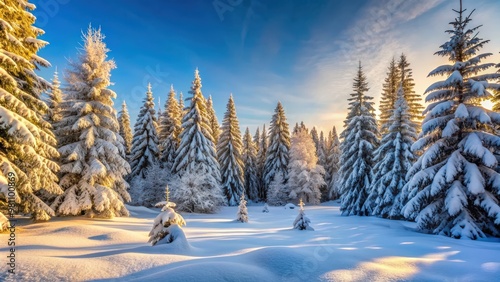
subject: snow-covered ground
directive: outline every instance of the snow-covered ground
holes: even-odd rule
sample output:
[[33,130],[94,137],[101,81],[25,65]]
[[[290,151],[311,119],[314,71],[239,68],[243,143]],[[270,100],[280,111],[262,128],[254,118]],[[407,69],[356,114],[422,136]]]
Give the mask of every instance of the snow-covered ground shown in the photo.
[[[152,247],[146,243],[153,220],[159,211],[140,207],[129,207],[131,217],[109,220],[80,218],[55,218],[49,222],[30,224],[28,220],[23,220],[16,232],[16,281],[79,281],[86,280],[109,281],[119,280],[128,281],[337,281],[500,281],[500,239],[490,239],[482,241],[458,240],[445,237],[416,233],[409,222],[385,220],[373,217],[340,216],[338,205],[331,202],[320,206],[306,206],[306,214],[311,220],[314,231],[292,230],[292,224],[299,210],[280,207],[269,207],[270,213],[262,213],[262,206],[248,206],[250,223],[234,222],[237,207],[225,207],[217,214],[182,214],[188,224],[184,228],[190,247],[163,245]],[[2,256],[0,282],[6,278],[6,257]],[[1,244],[0,254],[7,254],[6,244]],[[7,242],[7,234],[0,234],[0,242]]]

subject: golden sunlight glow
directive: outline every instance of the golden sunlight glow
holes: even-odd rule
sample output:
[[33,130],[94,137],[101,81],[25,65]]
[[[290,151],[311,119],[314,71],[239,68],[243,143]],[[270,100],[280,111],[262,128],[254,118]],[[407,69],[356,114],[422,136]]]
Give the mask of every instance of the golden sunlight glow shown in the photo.
[[493,102],[490,101],[492,100],[486,100],[482,102],[481,105],[485,108],[489,110],[492,110],[493,106]]
[[431,254],[420,257],[385,257],[377,258],[372,261],[362,262],[354,268],[349,270],[343,269],[336,270],[325,273],[322,278],[334,281],[350,281],[354,280],[359,281],[366,281],[399,280],[403,280],[408,279],[419,272],[422,266],[429,265],[442,261],[446,261],[451,256],[456,255],[460,251],[452,251],[448,252]]

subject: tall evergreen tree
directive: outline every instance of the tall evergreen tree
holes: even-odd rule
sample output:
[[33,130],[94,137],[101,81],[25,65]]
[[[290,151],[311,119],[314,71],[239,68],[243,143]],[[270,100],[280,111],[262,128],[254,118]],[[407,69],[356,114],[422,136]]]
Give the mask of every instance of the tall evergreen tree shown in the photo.
[[316,154],[318,158],[318,164],[324,167],[326,163],[326,151],[328,150],[327,145],[327,141],[324,136],[323,131],[321,131],[316,152]]
[[163,140],[161,144],[161,160],[167,170],[167,171],[171,171],[174,162],[176,157],[175,153],[178,148],[180,141],[179,137],[182,130],[181,124],[182,114],[182,110],[179,105],[175,97],[175,92],[172,85],[171,87],[168,98],[165,104],[165,106],[160,123],[159,130],[160,128],[160,140]]
[[256,152],[256,156],[258,155],[260,147],[260,140],[261,136],[260,133],[260,129],[258,126],[257,128],[253,138],[253,142],[255,147]]
[[[182,132],[180,136],[181,141],[177,150],[172,173],[180,175],[180,186],[175,188],[176,201],[181,204],[185,200],[184,209],[193,212],[211,212],[215,211],[215,207],[222,204],[223,198],[223,194],[220,185],[221,179],[219,165],[217,161],[209,120],[209,115],[207,111],[206,102],[201,90],[202,85],[198,69],[196,69],[194,79],[192,83],[190,94],[192,95],[189,108],[182,121]],[[202,194],[194,198],[194,192]]]
[[[23,0],[18,1],[9,0],[0,2],[0,91],[1,95],[0,110],[0,230],[6,228],[7,224],[6,217],[1,213],[7,211],[8,203],[16,202],[20,212],[29,213],[34,220],[48,220],[55,212],[37,196],[37,192],[42,191],[52,194],[62,193],[55,174],[60,167],[52,160],[60,156],[55,148],[56,142],[49,123],[42,118],[49,110],[47,106],[41,99],[41,94],[52,87],[49,83],[35,74],[34,70],[50,66],[49,62],[38,56],[37,52],[49,43],[36,38],[44,33],[41,29],[34,27],[35,18],[31,12],[36,7],[27,1]],[[9,177],[16,182],[15,191],[9,191]]]
[[440,66],[430,72],[429,76],[446,75],[446,80],[436,82],[427,88],[426,101],[430,103],[425,112],[426,116],[422,129],[421,137],[412,147],[413,151],[423,152],[408,174],[410,178],[407,188],[409,201],[403,209],[404,216],[409,219],[416,219],[416,228],[426,233],[441,234],[456,238],[467,237],[473,239],[489,234],[500,237],[500,207],[495,196],[500,194],[500,175],[496,170],[498,162],[493,153],[500,149],[500,137],[492,134],[492,128],[500,124],[500,114],[481,107],[480,102],[491,97],[490,91],[500,89],[500,85],[491,82],[499,78],[500,74],[487,71],[495,64],[482,62],[492,53],[478,53],[488,41],[477,37],[478,27],[469,28],[472,12],[466,17],[460,1],[460,10],[455,10],[457,17],[450,23],[453,27],[445,32],[450,34],[450,38],[435,54],[448,58],[451,64]]
[[412,126],[415,128],[417,133],[419,133],[421,129],[421,123],[423,119],[422,113],[424,109],[422,105],[422,101],[420,94],[415,93],[414,88],[415,84],[413,78],[412,69],[410,68],[410,64],[407,60],[405,55],[402,53],[398,62],[398,67],[400,78],[400,83],[402,84],[403,90],[404,95],[409,107],[410,118],[412,122]]
[[120,128],[119,133],[123,140],[124,140],[125,152],[127,157],[130,155],[132,147],[132,143],[133,137],[130,120],[130,116],[128,112],[127,106],[125,101],[123,101],[121,111],[119,112],[118,119],[119,126]]
[[255,144],[252,140],[253,139],[247,126],[243,140],[243,151],[244,175],[245,193],[249,200],[256,201],[258,200],[258,186],[257,163],[257,152]]
[[382,94],[379,108],[380,114],[379,122],[380,128],[380,133],[384,134],[388,131],[388,127],[391,125],[389,120],[392,114],[397,96],[398,86],[400,85],[401,79],[399,70],[398,65],[393,57],[389,65],[383,85],[383,90]]
[[287,122],[284,110],[281,103],[279,101],[278,103],[270,124],[269,134],[269,145],[267,150],[266,159],[264,166],[263,173],[264,186],[266,190],[273,180],[276,174],[280,174],[286,183],[287,168],[289,160],[290,139],[289,126]]
[[319,145],[319,138],[317,130],[314,126],[311,130],[310,134],[311,134],[313,141],[315,145],[316,151],[318,151]]
[[[167,131],[167,127],[164,122],[168,119],[168,101],[172,95],[173,96],[175,100],[175,92],[174,87],[171,83],[170,87],[170,91],[168,93],[168,97],[166,101],[165,100],[165,105],[162,112],[160,107],[158,107],[158,141],[160,145],[160,151],[163,152],[162,147],[161,149],[163,143],[167,137],[168,133]],[[179,101],[178,103],[176,99],[177,105],[179,105]]]
[[111,84],[110,79],[110,71],[116,67],[114,60],[107,60],[108,49],[103,41],[104,37],[100,30],[89,28],[83,38],[84,45],[77,61],[71,63],[71,68],[67,73],[68,86],[65,90],[66,95],[62,104],[63,116],[57,134],[60,138],[61,170],[60,186],[64,189],[64,193],[55,200],[52,206],[62,215],[78,215],[83,213],[90,217],[102,217],[127,216],[128,212],[123,202],[131,201],[127,190],[129,185],[124,179],[125,175],[130,172],[130,166],[124,158],[125,152],[122,139],[119,134],[119,126],[116,116],[116,111],[113,107],[113,100],[117,94],[108,88]]
[[157,129],[158,128],[156,118],[154,100],[150,84],[148,84],[146,95],[144,102],[140,109],[138,117],[134,127],[134,134],[132,144],[132,148],[130,156],[130,163],[132,171],[130,177],[138,176],[144,178],[145,178],[147,169],[158,163],[159,157],[159,151]]
[[207,103],[207,111],[209,119],[209,123],[211,128],[212,136],[214,144],[218,144],[219,138],[221,131],[221,129],[217,119],[215,111],[213,107],[213,101],[211,96],[209,96],[209,97],[206,103]]
[[323,167],[318,164],[318,159],[316,155],[314,143],[310,134],[304,129],[300,129],[291,137],[290,160],[288,167],[288,171],[289,183],[288,181],[289,198],[294,200],[303,199],[306,203],[319,204],[321,197],[321,188],[327,184],[324,181],[324,176],[325,172]]
[[397,199],[401,194],[403,187],[406,183],[406,175],[416,158],[411,151],[411,146],[415,141],[417,137],[415,128],[415,124],[411,119],[410,110],[404,94],[404,89],[401,83],[398,92],[398,98],[394,106],[393,113],[389,121],[391,125],[381,139],[381,144],[374,153],[376,162],[374,169],[374,177],[370,189],[368,199],[365,204],[366,209],[372,211],[372,214],[385,218],[399,219],[402,206]]
[[372,180],[373,152],[376,148],[378,143],[377,136],[378,135],[372,98],[365,93],[369,90],[366,77],[362,69],[360,61],[356,77],[354,78],[353,89],[354,92],[349,99],[349,111],[346,119],[344,123],[345,128],[341,135],[344,140],[341,145],[341,156],[340,179],[339,185],[341,197],[341,210],[343,215],[367,215],[368,213],[363,206],[367,196],[368,190]]
[[337,199],[339,196],[339,190],[338,185],[341,153],[340,148],[340,141],[335,127],[334,126],[331,132],[331,144],[330,144],[327,156],[327,164],[325,168],[326,174],[326,181],[329,193],[329,199]]
[[267,196],[264,177],[264,168],[266,160],[268,145],[268,141],[266,128],[264,123],[262,133],[260,137],[260,144],[258,152],[257,161],[257,169],[259,184],[259,197],[260,199],[265,201]]
[[181,110],[182,114],[183,117],[185,113],[186,112],[183,94],[182,91],[179,94],[179,106]]
[[217,155],[220,167],[222,182],[222,186],[230,206],[235,206],[239,204],[240,197],[244,192],[244,166],[242,154],[242,150],[243,144],[233,98],[231,94],[226,109],[227,109],[223,119],[222,130],[217,147]]
[[61,108],[61,104],[63,100],[63,96],[62,92],[60,88],[60,82],[58,76],[58,72],[56,71],[53,78],[52,82],[52,86],[50,90],[47,94],[48,98],[47,97],[46,103],[49,109],[47,116],[47,120],[52,126],[53,131],[55,131],[57,126],[55,125],[62,119]]

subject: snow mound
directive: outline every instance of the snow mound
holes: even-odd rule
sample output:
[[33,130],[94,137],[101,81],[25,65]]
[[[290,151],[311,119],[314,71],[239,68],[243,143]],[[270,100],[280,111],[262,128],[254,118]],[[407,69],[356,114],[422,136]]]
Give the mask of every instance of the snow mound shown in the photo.
[[305,261],[308,256],[310,255],[290,248],[282,247],[267,247],[245,254],[245,260],[249,262],[249,264],[259,266],[273,273],[278,276],[283,278],[292,275],[292,271],[295,269],[299,269]]
[[283,207],[286,209],[295,209],[296,207],[294,204],[290,203],[287,204]]
[[201,262],[195,263],[187,264],[164,271],[162,271],[146,276],[141,277],[130,281],[167,281],[171,282],[204,281],[249,281],[247,282],[262,281],[277,281],[277,278],[271,273],[258,267],[244,263],[222,262]]
[[159,242],[155,245],[168,245],[168,249],[171,250],[177,250],[175,251],[184,250],[188,250],[192,248],[187,240],[186,236],[182,229],[176,224],[172,224],[166,229],[169,233],[167,236],[158,241]]
[[153,210],[143,206],[132,206],[126,205],[126,207],[128,210],[131,216],[135,216],[142,213],[146,212],[147,213],[152,213],[156,214],[159,212],[154,210]]

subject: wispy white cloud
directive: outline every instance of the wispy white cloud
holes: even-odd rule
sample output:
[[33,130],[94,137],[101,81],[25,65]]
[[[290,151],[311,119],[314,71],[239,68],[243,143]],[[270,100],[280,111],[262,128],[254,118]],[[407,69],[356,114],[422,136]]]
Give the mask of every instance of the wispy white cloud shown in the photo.
[[[369,95],[374,96],[378,102],[384,77],[389,60],[394,56],[398,56],[402,52],[407,52],[416,46],[408,46],[401,26],[420,17],[443,2],[445,0],[415,1],[391,0],[389,1],[370,1],[358,14],[352,15],[355,19],[345,31],[338,35],[332,34],[327,30],[321,28],[325,19],[320,18],[316,27],[317,32],[313,33],[309,41],[304,45],[302,54],[296,66],[296,70],[305,74],[305,79],[302,85],[303,91],[308,91],[309,97],[318,101],[321,106],[314,110],[320,117],[332,119],[326,120],[319,119],[320,126],[329,128],[332,124],[342,128],[348,105],[347,99],[352,90],[352,80],[355,74],[358,62],[361,60],[371,88]],[[421,36],[425,36],[422,31]]]

